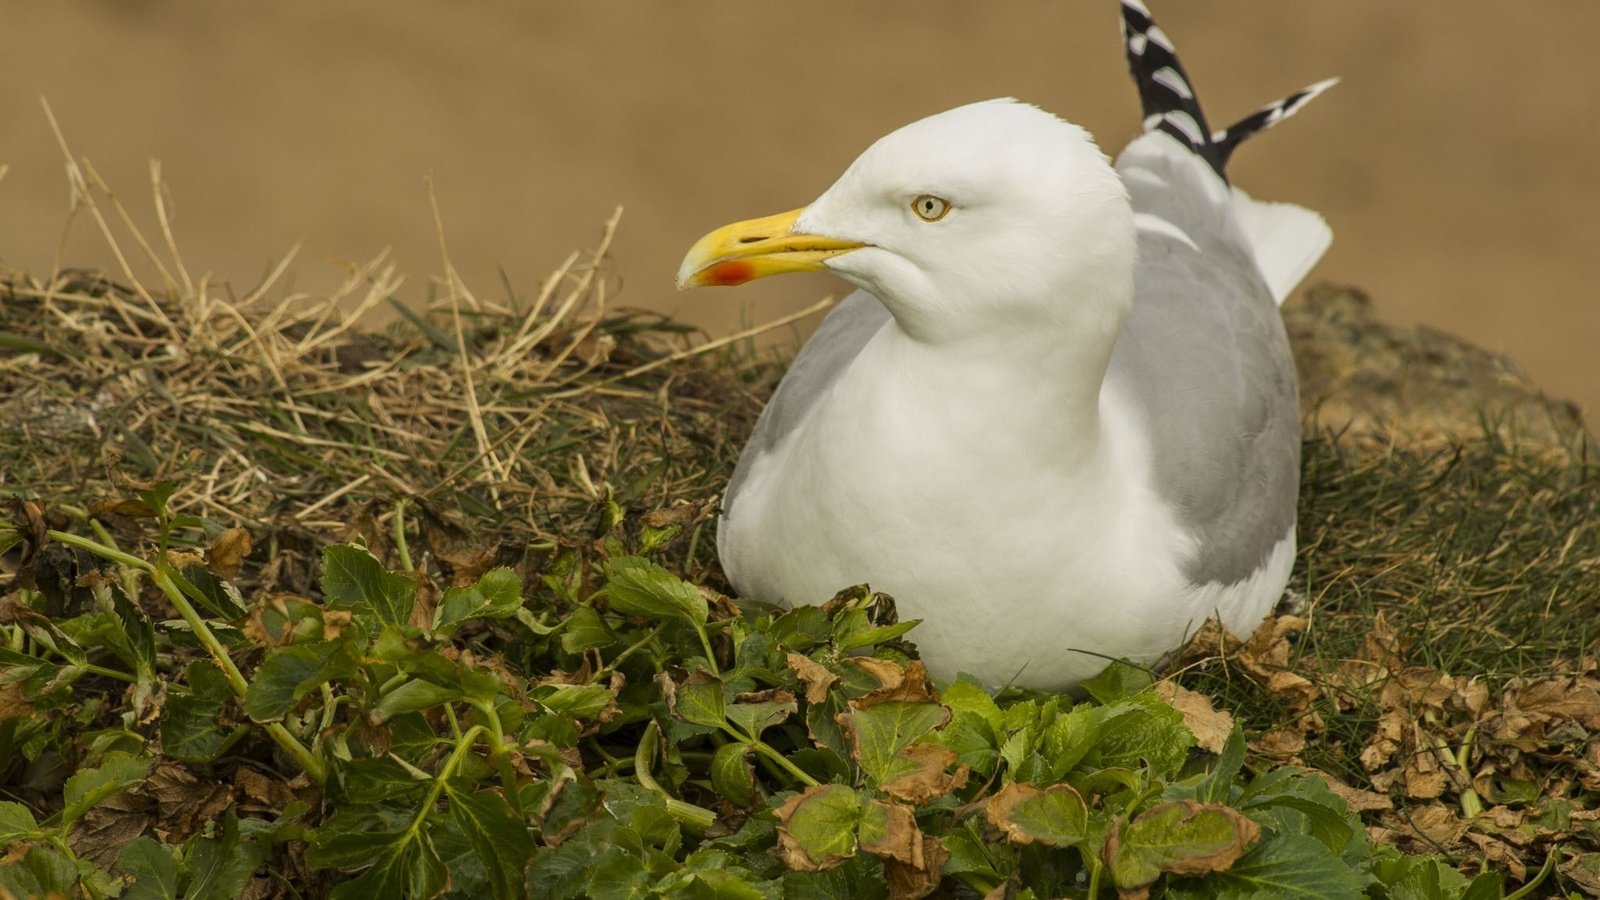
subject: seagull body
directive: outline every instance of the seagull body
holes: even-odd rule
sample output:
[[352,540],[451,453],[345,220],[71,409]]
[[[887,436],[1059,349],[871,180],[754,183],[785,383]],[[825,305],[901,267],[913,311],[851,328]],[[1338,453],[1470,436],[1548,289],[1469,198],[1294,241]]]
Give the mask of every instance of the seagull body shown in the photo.
[[1300,92],[1223,131],[1210,133],[1169,42],[1135,0],[1124,0],[1123,17],[1129,61],[1145,105],[1145,129],[1112,166],[1085,131],[1031,105],[1005,99],[971,104],[913,123],[877,141],[810,207],[717,230],[694,245],[680,272],[680,285],[732,284],[787,271],[826,269],[857,285],[801,351],[758,422],[726,492],[717,543],[724,570],[740,595],[784,603],[818,602],[858,582],[894,595],[902,614],[924,620],[912,636],[937,677],[968,673],[986,684],[1068,689],[1117,658],[1155,663],[1211,616],[1247,635],[1281,596],[1293,565],[1299,448],[1295,370],[1276,305],[1326,249],[1331,234],[1316,214],[1285,204],[1258,203],[1227,185],[1223,167],[1237,142],[1293,113],[1328,83]]

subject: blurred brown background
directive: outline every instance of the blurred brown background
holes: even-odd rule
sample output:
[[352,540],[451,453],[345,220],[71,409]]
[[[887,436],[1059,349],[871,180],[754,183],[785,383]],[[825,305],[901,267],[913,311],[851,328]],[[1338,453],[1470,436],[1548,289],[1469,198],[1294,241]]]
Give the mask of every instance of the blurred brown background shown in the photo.
[[[47,96],[76,154],[89,157],[146,225],[152,223],[146,160],[160,158],[177,210],[176,231],[188,264],[247,290],[297,239],[306,239],[292,287],[309,292],[333,286],[347,261],[364,261],[388,245],[411,280],[401,293],[416,300],[440,265],[423,176],[434,174],[454,263],[477,293],[502,296],[496,267],[525,295],[571,250],[591,247],[615,205],[627,207],[613,252],[624,289],[618,303],[664,309],[719,333],[796,308],[840,287],[820,276],[678,295],[670,284],[681,254],[700,233],[731,220],[792,208],[813,199],[871,139],[917,117],[972,100],[1017,95],[1088,126],[1113,153],[1137,128],[1137,99],[1126,81],[1111,0],[732,2],[360,2],[186,3],[175,0],[5,0],[0,6],[0,164],[0,263],[45,275],[56,257],[68,201],[62,161],[37,100]],[[1151,0],[1158,19],[1175,39],[1216,125],[1328,74],[1345,80],[1295,121],[1251,144],[1234,159],[1235,180],[1258,196],[1295,201],[1323,211],[1337,233],[1333,249],[1312,277],[1361,285],[1392,321],[1429,323],[1511,354],[1546,389],[1600,410],[1600,308],[1595,243],[1600,234],[1600,69],[1588,58],[1600,29],[1600,4],[1582,0],[1537,3],[1250,0],[1205,3]],[[100,238],[80,221],[62,256],[67,264],[109,263]]]

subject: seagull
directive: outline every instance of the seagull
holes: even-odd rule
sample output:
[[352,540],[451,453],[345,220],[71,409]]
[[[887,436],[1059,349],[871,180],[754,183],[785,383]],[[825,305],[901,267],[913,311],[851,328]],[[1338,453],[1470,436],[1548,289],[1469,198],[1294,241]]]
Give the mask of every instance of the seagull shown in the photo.
[[738,595],[783,604],[815,603],[860,582],[895,596],[900,613],[923,620],[911,636],[932,674],[946,681],[963,672],[988,686],[1067,690],[1119,659],[1155,665],[1213,617],[1237,635],[1249,635],[1284,593],[1294,560],[1300,444],[1295,370],[1278,305],[1327,249],[1332,233],[1319,214],[1295,205],[1255,201],[1228,183],[1225,166],[1239,142],[1293,114],[1334,82],[1313,84],[1223,130],[1211,131],[1170,40],[1138,0],[1122,0],[1125,53],[1143,105],[1143,131],[1112,164],[1084,129],[1010,97],[966,105],[914,122],[876,141],[810,206],[726,226],[695,242],[678,272],[678,287],[737,284],[786,272],[826,270],[856,286],[801,349],[758,421],[725,491],[718,527],[719,560]]

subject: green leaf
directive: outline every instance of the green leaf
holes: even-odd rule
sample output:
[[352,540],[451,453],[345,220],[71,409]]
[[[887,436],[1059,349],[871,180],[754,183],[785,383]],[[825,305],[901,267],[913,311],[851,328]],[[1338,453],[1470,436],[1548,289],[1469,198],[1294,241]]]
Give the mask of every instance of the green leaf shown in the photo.
[[126,643],[133,657],[133,662],[141,678],[148,679],[153,677],[156,653],[153,625],[148,616],[139,608],[129,601],[122,589],[112,590],[113,606],[126,634]]
[[172,686],[161,719],[160,735],[163,754],[189,762],[210,762],[220,754],[239,730],[223,726],[218,720],[219,708],[233,697],[232,690],[224,674],[210,660],[197,660],[186,667],[184,676],[185,686]]
[[1246,744],[1241,725],[1236,723],[1211,770],[1202,782],[1197,798],[1202,802],[1226,803],[1230,800],[1235,780],[1242,769],[1246,751]]
[[519,897],[524,883],[524,869],[533,853],[534,844],[520,815],[516,814],[499,791],[465,792],[454,783],[446,782],[446,789],[450,802],[450,813],[486,868],[496,898]]
[[919,769],[916,762],[901,756],[902,751],[948,721],[950,714],[948,709],[936,703],[924,702],[890,701],[863,708],[852,709],[846,716],[854,746],[854,756],[865,774],[877,785],[884,785]]
[[305,855],[306,864],[314,869],[355,869],[369,864],[392,849],[404,836],[409,822],[407,816],[379,808],[347,806],[338,811],[311,835]]
[[854,855],[856,847],[856,829],[861,816],[862,799],[853,789],[842,785],[827,784],[810,788],[803,793],[790,798],[776,810],[779,826],[779,851],[786,863],[793,869],[811,871],[831,867]]
[[116,867],[120,872],[133,877],[133,883],[126,887],[121,895],[121,900],[177,900],[178,862],[168,847],[147,836],[140,836],[126,844],[119,855]]
[[1349,814],[1346,802],[1331,791],[1321,776],[1290,767],[1282,767],[1258,776],[1239,796],[1235,807],[1277,831],[1309,834],[1321,841],[1334,853],[1347,855],[1353,850],[1356,858],[1364,856],[1366,848],[1365,833],[1358,818]]
[[619,613],[663,619],[677,619],[696,626],[705,626],[709,613],[708,603],[698,589],[673,575],[663,568],[639,557],[616,557],[606,560],[604,572],[607,583],[607,594],[611,608]]
[[186,854],[187,867],[191,874],[184,900],[232,900],[242,895],[253,874],[265,861],[269,850],[261,841],[241,841],[237,819],[230,813],[224,816],[221,830],[213,837],[200,839],[191,846]]
[[836,648],[843,651],[889,642],[903,636],[921,623],[920,619],[906,620],[894,624],[879,626],[872,626],[868,610],[858,608],[842,612],[834,624],[833,637]]
[[720,680],[703,671],[697,671],[681,685],[677,687],[674,711],[677,716],[687,722],[721,728],[725,721],[724,708],[724,688]]
[[580,655],[590,647],[605,648],[617,643],[617,636],[607,625],[599,613],[587,606],[580,606],[574,610],[562,624],[560,641],[563,652],[573,655]]
[[138,757],[122,752],[107,753],[98,767],[80,771],[68,779],[65,786],[65,807],[59,815],[61,825],[70,825],[97,804],[142,782],[147,776],[151,763],[148,757]]
[[985,803],[984,811],[989,821],[1016,843],[1040,843],[1051,846],[1071,846],[1083,841],[1088,831],[1088,808],[1080,794],[1068,784],[1057,784],[1041,790],[1034,785],[1014,782],[1007,784]]
[[314,642],[277,648],[270,652],[247,688],[244,700],[245,713],[256,721],[267,721],[281,717],[290,711],[309,693],[336,676],[354,673],[355,666],[343,643]]
[[747,807],[754,803],[757,796],[754,770],[748,759],[751,749],[750,745],[738,742],[730,742],[719,748],[713,756],[710,766],[710,776],[713,789],[724,798],[740,807]]
[[726,706],[724,712],[727,720],[743,733],[753,738],[759,738],[763,730],[781,723],[797,712],[798,706],[793,697],[786,699],[736,703]]
[[218,618],[231,621],[246,615],[249,611],[237,587],[211,573],[205,566],[195,565],[171,572],[173,581],[183,594]]
[[782,649],[802,652],[827,642],[832,633],[832,625],[821,609],[815,606],[800,606],[783,613],[773,620],[768,633]]
[[217,715],[218,704],[186,694],[173,693],[169,696],[161,717],[160,735],[162,752],[167,756],[187,762],[210,762],[217,758],[228,744],[232,732],[218,723]]
[[1194,736],[1183,723],[1181,714],[1149,692],[1107,706],[1092,747],[1083,758],[1084,762],[1097,767],[1118,767],[1139,768],[1140,760],[1148,763],[1153,773],[1164,778],[1173,777],[1182,767],[1194,742]]
[[28,808],[17,802],[4,801],[0,803],[0,849],[13,842],[25,839],[39,830],[38,823]]
[[387,570],[366,548],[351,544],[327,546],[323,552],[322,587],[326,604],[331,608],[351,610],[358,614],[369,613],[375,617],[378,623],[401,626],[409,624],[416,597],[417,584],[405,575]]
[[450,630],[464,621],[473,618],[502,618],[515,615],[522,606],[521,579],[508,567],[498,567],[487,572],[469,587],[454,587],[446,590],[436,610],[434,624],[435,630]]
[[1186,801],[1174,801],[1154,806],[1112,831],[1107,850],[1110,871],[1117,888],[1136,889],[1152,883],[1165,871],[1180,875],[1199,875],[1228,870],[1260,836],[1259,827],[1232,808]]
[[443,686],[421,679],[412,679],[385,693],[370,713],[376,723],[383,723],[398,715],[424,710],[456,700],[462,696],[460,688]]
[[[432,877],[427,866],[417,867],[414,846],[408,843],[396,843],[386,847],[370,868],[354,879],[339,884],[329,895],[329,900],[370,900],[374,898],[407,897],[416,876]],[[433,896],[428,893],[422,893],[414,896]]]
[[1081,683],[1081,687],[1100,704],[1107,705],[1134,696],[1148,689],[1154,683],[1155,677],[1146,669],[1118,660],[1113,662],[1097,675]]
[[952,713],[958,715],[964,712],[974,714],[988,724],[992,732],[999,733],[1004,727],[1003,713],[991,695],[981,687],[969,681],[958,680],[949,685],[941,694],[940,698],[942,703],[951,709]]
[[1204,882],[1207,893],[1220,898],[1251,898],[1264,897],[1311,900],[1325,898],[1362,896],[1362,882],[1348,865],[1316,839],[1308,835],[1284,834],[1270,836],[1253,847],[1226,871],[1212,875]]
[[597,717],[614,702],[614,697],[609,689],[603,685],[593,684],[586,685],[568,684],[555,686],[547,693],[535,696],[535,700],[555,712],[581,719]]
[[22,898],[38,898],[69,897],[78,895],[79,870],[69,858],[55,849],[41,845],[33,845],[21,858],[0,866],[0,893]]

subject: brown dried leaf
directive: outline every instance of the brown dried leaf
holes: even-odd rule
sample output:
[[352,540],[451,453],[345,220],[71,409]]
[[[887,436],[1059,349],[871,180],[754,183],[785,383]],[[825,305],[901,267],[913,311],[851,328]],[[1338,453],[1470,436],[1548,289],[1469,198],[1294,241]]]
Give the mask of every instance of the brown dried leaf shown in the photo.
[[[913,807],[897,803],[887,803],[876,799],[868,801],[868,810],[864,815],[859,847],[864,851],[883,858],[899,860],[921,868],[924,862],[924,836],[917,826]],[[868,821],[881,822],[881,826],[867,828]]]
[[228,580],[235,578],[252,549],[252,544],[249,532],[242,528],[234,527],[221,532],[209,545],[206,552],[207,565],[211,572],[221,578]]
[[1344,799],[1350,812],[1359,813],[1368,811],[1393,809],[1393,801],[1385,794],[1354,787],[1326,772],[1317,771],[1327,784],[1331,792]]
[[142,500],[134,498],[123,499],[101,499],[91,502],[89,507],[91,515],[96,518],[105,519],[111,516],[120,516],[132,518],[155,518],[155,510]]
[[1407,644],[1389,623],[1383,612],[1379,610],[1364,637],[1360,658],[1373,663],[1390,671],[1396,671],[1403,667],[1407,648]]
[[1206,620],[1193,635],[1183,649],[1177,654],[1172,667],[1176,669],[1185,667],[1196,661],[1224,656],[1235,652],[1243,643],[1215,618]]
[[1518,690],[1507,690],[1503,701],[1507,709],[1517,708],[1536,722],[1547,722],[1565,719],[1576,722],[1587,729],[1600,729],[1600,693],[1594,680],[1587,678],[1552,678],[1536,682]]
[[804,694],[806,701],[813,704],[825,702],[828,690],[839,678],[825,667],[806,656],[795,652],[789,652],[786,657],[787,666],[795,671],[805,689]]
[[952,773],[946,774],[946,768],[958,758],[957,754],[941,745],[930,743],[911,744],[899,753],[899,757],[913,760],[919,766],[915,771],[882,785],[881,789],[890,796],[915,804],[920,804],[934,798],[946,795],[965,786],[970,773],[969,766],[961,765]]
[[1461,821],[1454,811],[1439,802],[1408,809],[1398,810],[1390,816],[1399,818],[1400,830],[1414,833],[1437,845],[1452,845],[1468,830],[1468,823]]
[[141,790],[155,799],[158,809],[158,829],[162,830],[164,840],[169,843],[182,843],[195,834],[209,822],[215,820],[233,801],[232,790],[226,786],[201,780],[185,767],[174,763],[164,762],[157,765]]
[[1374,733],[1360,754],[1360,761],[1365,769],[1370,772],[1376,771],[1386,766],[1400,748],[1411,726],[1411,719],[1404,711],[1391,709],[1381,714]]
[[333,641],[340,637],[344,629],[348,627],[352,618],[351,612],[347,610],[337,610],[323,609],[321,615],[324,640]]
[[49,527],[44,510],[41,504],[34,500],[21,500],[12,502],[12,526],[28,540],[22,555],[22,565],[27,565],[38,549],[44,545]]
[[912,660],[903,668],[892,662],[866,657],[857,657],[850,660],[879,681],[880,687],[851,702],[853,708],[865,708],[888,702],[937,703],[939,698],[930,680],[924,664],[919,660]]
[[1428,754],[1417,754],[1406,767],[1404,774],[1405,795],[1414,799],[1434,799],[1442,796],[1449,783],[1447,774],[1435,766],[1429,769],[1426,764],[1417,761],[1430,758]]
[[891,900],[918,900],[934,892],[939,886],[943,868],[952,855],[938,837],[925,837],[922,842],[922,862],[920,866],[893,859],[885,861],[885,874]]
[[1169,679],[1155,683],[1154,690],[1158,697],[1182,714],[1185,726],[1195,735],[1197,746],[1212,753],[1220,753],[1234,726],[1234,720],[1229,712],[1216,710],[1210,697],[1188,689]]
[[1240,648],[1236,657],[1247,670],[1264,678],[1288,667],[1293,651],[1288,635],[1304,633],[1308,626],[1305,619],[1295,616],[1282,616],[1266,621]]
[[1571,857],[1557,866],[1559,873],[1592,897],[1600,897],[1600,853],[1583,853]]
[[167,562],[173,567],[181,570],[190,566],[200,566],[203,562],[203,556],[197,551],[187,549],[169,548],[165,554]]
[[1299,753],[1305,749],[1307,742],[1305,732],[1299,729],[1287,728],[1268,731],[1249,744],[1252,750],[1263,755],[1282,758],[1292,756]]
[[1516,881],[1525,881],[1527,877],[1527,866],[1515,849],[1504,841],[1485,835],[1469,831],[1463,837],[1477,846],[1491,870],[1508,872]]

